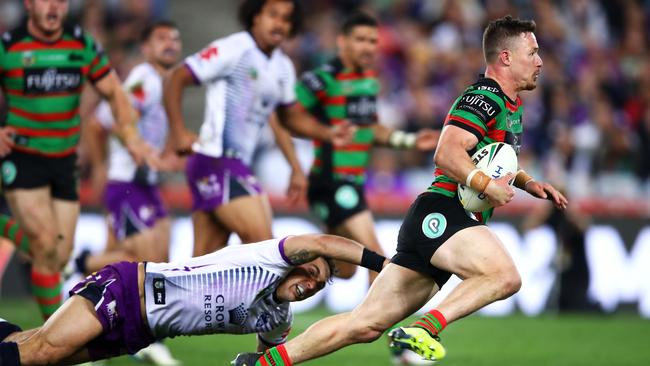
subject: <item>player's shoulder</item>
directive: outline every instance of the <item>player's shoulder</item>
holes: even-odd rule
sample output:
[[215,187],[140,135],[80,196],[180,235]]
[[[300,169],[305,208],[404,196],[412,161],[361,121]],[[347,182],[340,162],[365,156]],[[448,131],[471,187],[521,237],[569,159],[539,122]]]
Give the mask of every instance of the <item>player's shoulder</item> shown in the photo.
[[334,79],[336,74],[340,72],[343,68],[342,64],[336,60],[334,60],[327,63],[321,65],[315,68],[306,71],[301,74],[301,82],[305,85],[311,89],[316,90],[320,90],[324,89],[328,82]]
[[464,92],[464,94],[482,94],[487,96],[493,99],[503,102],[507,97],[498,82],[493,79],[481,76],[478,80],[467,88]]
[[140,80],[144,81],[157,80],[161,78],[160,74],[156,70],[152,65],[147,62],[143,62],[135,66],[130,72],[127,78],[127,81],[132,80]]
[[256,44],[249,32],[244,31],[240,31],[215,40],[210,44],[213,46],[219,47],[219,51],[226,53],[233,54],[242,54],[249,50],[256,48]]

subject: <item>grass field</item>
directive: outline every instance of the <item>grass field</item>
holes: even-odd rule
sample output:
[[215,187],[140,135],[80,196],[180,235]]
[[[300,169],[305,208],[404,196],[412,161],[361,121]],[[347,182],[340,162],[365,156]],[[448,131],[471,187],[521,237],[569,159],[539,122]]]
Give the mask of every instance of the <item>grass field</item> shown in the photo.
[[[448,357],[439,365],[452,366],[501,366],[505,365],[528,366],[650,366],[650,322],[630,313],[611,316],[581,315],[544,316],[533,318],[514,316],[503,318],[470,317],[454,324],[443,333],[443,341],[448,351]],[[255,337],[251,335],[243,336],[215,335],[196,337],[182,337],[166,341],[176,357],[184,361],[184,366],[205,365],[226,366],[236,353],[255,350]],[[373,343],[352,346],[316,361],[309,362],[304,365],[353,366],[379,366],[390,365],[386,339],[382,339]],[[38,325],[37,307],[30,301],[4,300],[0,300],[0,316],[26,327]],[[329,314],[324,309],[297,315],[292,334],[296,335],[317,320]],[[109,366],[134,365],[139,364],[126,356],[106,362]]]

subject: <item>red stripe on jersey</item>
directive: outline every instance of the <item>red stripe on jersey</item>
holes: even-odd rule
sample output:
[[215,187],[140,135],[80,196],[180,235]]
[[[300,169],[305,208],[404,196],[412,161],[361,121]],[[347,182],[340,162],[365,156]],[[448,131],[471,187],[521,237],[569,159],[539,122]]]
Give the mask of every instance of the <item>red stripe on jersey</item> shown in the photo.
[[322,166],[322,161],[319,159],[314,159],[313,163],[311,163],[315,166],[320,167]]
[[70,49],[83,50],[85,45],[81,42],[76,40],[61,40],[57,42],[52,44],[41,43],[37,41],[25,42],[20,42],[13,45],[7,51],[23,51],[51,49]]
[[49,157],[65,157],[71,155],[75,153],[77,148],[76,146],[69,148],[60,152],[51,153],[47,152],[43,152],[39,150],[18,145],[16,145],[11,149],[17,151],[34,155]]
[[327,104],[334,105],[344,105],[346,101],[346,98],[343,96],[330,96],[325,99],[325,103]]
[[110,68],[109,65],[105,65],[90,75],[90,79],[93,80],[98,80],[108,72]]
[[76,126],[68,129],[63,129],[59,130],[55,129],[32,129],[26,128],[12,127],[16,130],[17,134],[26,136],[31,137],[68,137],[78,133],[80,130],[80,126]]
[[95,67],[96,65],[100,63],[101,59],[102,58],[98,55],[96,55],[90,65],[91,68]]
[[323,90],[319,90],[321,91],[316,92],[316,96],[320,102],[321,101],[324,100],[327,96],[325,91]]
[[82,88],[80,87],[71,91],[59,92],[52,92],[45,94],[26,94],[23,90],[19,90],[7,89],[6,93],[10,95],[14,95],[23,97],[28,98],[41,98],[58,97],[62,97],[76,95],[81,93]]
[[442,169],[438,168],[437,167],[434,171],[434,176],[445,175],[446,175],[444,171]]
[[364,173],[366,168],[362,167],[334,167],[334,172],[337,173],[342,174],[359,175]]
[[479,222],[483,222],[484,220],[483,221],[483,216],[482,212],[475,212],[474,215],[475,215]]
[[506,131],[502,130],[493,129],[488,132],[487,137],[494,139],[496,141],[501,142],[505,141]]
[[482,136],[485,136],[486,131],[480,126],[468,120],[458,116],[449,116],[445,123],[446,125],[449,121],[453,120],[457,122],[459,122],[481,133]]
[[369,144],[349,144],[345,146],[338,149],[336,150],[339,151],[346,152],[350,152],[355,151],[353,152],[362,151],[364,152],[369,150],[371,145]]
[[346,121],[345,119],[335,118],[331,118],[330,121],[332,125],[337,125],[345,123]]
[[17,69],[10,69],[5,72],[6,77],[23,77],[24,73],[24,70],[21,68]]
[[432,186],[440,188],[453,192],[457,191],[457,185],[456,183],[440,182],[435,182]]
[[355,72],[350,72],[352,73],[341,73],[337,75],[336,74],[336,79],[339,80],[352,80],[361,78],[364,76],[361,74],[359,74]]
[[323,144],[322,141],[318,140],[313,140],[313,144],[314,148],[318,148],[322,147]]
[[56,122],[70,119],[78,115],[79,109],[78,107],[69,112],[51,113],[45,113],[45,114],[29,112],[15,107],[9,108],[9,112],[13,113],[24,118],[34,120],[40,122]]
[[494,118],[487,122],[486,126],[488,130],[488,131],[492,129],[493,129],[496,124],[496,118]]
[[511,102],[507,99],[505,99],[505,103],[507,108],[512,112],[514,112],[521,106],[522,102],[521,98],[519,97],[516,98],[515,104],[509,103]]

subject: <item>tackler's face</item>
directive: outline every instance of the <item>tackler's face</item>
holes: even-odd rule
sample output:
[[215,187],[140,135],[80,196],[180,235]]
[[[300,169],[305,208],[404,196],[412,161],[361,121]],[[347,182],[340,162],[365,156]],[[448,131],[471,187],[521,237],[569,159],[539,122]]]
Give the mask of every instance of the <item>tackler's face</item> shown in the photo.
[[329,266],[324,258],[318,258],[312,261],[295,267],[284,279],[277,289],[275,294],[280,301],[300,301],[312,296],[325,287],[326,284],[331,275]]
[[68,0],[26,0],[24,2],[29,18],[38,29],[47,35],[56,33],[62,29],[64,20],[67,15],[69,5]]

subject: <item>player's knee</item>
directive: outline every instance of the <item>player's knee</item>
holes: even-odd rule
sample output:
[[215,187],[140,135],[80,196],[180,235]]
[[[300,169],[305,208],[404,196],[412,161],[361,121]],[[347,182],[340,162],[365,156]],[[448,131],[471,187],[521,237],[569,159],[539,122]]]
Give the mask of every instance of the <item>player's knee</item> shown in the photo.
[[499,277],[500,287],[500,298],[506,298],[511,296],[518,292],[521,287],[522,283],[521,278],[515,267],[501,273]]

